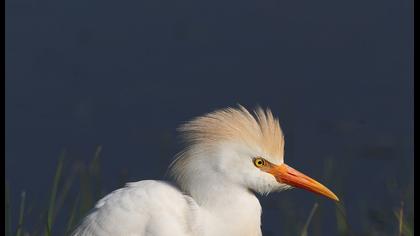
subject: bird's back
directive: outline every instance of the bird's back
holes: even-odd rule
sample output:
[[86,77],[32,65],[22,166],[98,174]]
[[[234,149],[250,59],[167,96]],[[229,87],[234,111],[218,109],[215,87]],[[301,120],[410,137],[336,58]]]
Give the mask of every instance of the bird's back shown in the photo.
[[83,220],[73,233],[74,236],[125,235],[139,236],[180,235],[190,236],[189,222],[188,218],[190,214],[191,208],[187,197],[180,192],[181,191],[166,182],[160,181],[147,180],[137,182],[129,183],[123,188],[117,190],[109,194],[99,201],[94,208]]

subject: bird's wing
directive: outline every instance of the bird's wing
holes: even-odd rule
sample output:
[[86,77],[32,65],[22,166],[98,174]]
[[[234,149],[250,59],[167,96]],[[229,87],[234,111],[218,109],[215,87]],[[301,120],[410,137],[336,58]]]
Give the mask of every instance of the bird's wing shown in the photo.
[[184,195],[177,189],[169,184],[161,181],[147,180],[133,183],[129,183],[123,188],[115,191],[106,196],[97,203],[95,207],[83,220],[73,233],[72,236],[98,236],[117,235],[156,236],[173,235],[188,236],[190,229],[188,222],[190,207],[188,202]]

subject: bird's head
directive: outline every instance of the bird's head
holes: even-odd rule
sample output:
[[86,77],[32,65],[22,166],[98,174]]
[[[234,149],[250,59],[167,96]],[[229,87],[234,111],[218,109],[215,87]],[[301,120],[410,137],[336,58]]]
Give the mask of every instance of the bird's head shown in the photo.
[[257,108],[252,114],[243,107],[229,108],[215,111],[194,119],[178,128],[186,144],[185,148],[171,165],[170,170],[175,179],[184,191],[190,192],[192,186],[199,187],[205,181],[217,180],[220,185],[234,185],[243,187],[262,194],[294,187],[305,189],[338,201],[337,196],[323,185],[311,178],[290,167],[284,163],[284,137],[277,118],[272,115],[271,111]]

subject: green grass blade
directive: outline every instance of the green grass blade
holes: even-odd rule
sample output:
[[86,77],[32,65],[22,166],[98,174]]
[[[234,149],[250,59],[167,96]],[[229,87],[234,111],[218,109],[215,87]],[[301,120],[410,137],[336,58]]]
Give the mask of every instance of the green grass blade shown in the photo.
[[81,197],[79,207],[79,214],[84,215],[93,205],[93,197],[91,180],[88,172],[86,170],[80,173],[80,191]]
[[408,226],[407,224],[403,223],[402,228],[402,235],[407,236],[414,236],[414,232],[413,227]]
[[99,145],[96,150],[94,156],[94,157],[91,162],[90,165],[90,166],[95,168],[98,167],[99,167],[99,160],[100,154],[102,150],[102,146]]
[[57,199],[56,209],[53,215],[53,217],[54,219],[64,204],[64,200],[65,201],[70,189],[73,184],[75,178],[75,174],[73,173],[67,178],[66,182],[65,182],[61,192]]
[[404,221],[404,203],[405,202],[401,201],[400,208],[396,211],[394,211],[394,215],[395,215],[398,221],[398,236],[409,236],[414,235],[413,231],[409,225]]
[[100,190],[99,169],[99,165],[100,167],[99,160],[102,147],[98,146],[95,152],[94,156],[92,160],[89,164],[86,169],[82,169],[80,176],[80,193],[81,195],[79,207],[79,215],[83,215],[87,212],[93,207],[94,203],[100,196]]
[[12,235],[11,228],[12,230],[11,219],[11,212],[10,195],[9,191],[10,192],[8,183],[6,181],[5,186],[5,234],[6,236],[10,236]]
[[401,203],[399,214],[398,220],[399,222],[399,236],[402,236],[403,234],[403,219],[404,213],[403,211],[404,203],[402,200]]
[[102,146],[98,146],[96,150],[93,158],[89,166],[89,175],[92,182],[92,191],[93,196],[95,200],[99,199],[101,196],[101,190],[100,171],[100,155],[102,151]]
[[24,190],[21,194],[21,202],[20,206],[19,219],[17,228],[16,232],[16,236],[20,236],[22,235],[24,219],[25,205],[26,196],[26,192]]
[[337,225],[338,235],[354,235],[354,234],[348,223],[347,219],[347,215],[343,201],[344,200],[340,200],[340,202],[336,203],[336,215]]
[[308,235],[307,231],[310,223],[319,205],[317,202],[313,205],[313,206],[309,215],[302,230],[301,235],[302,236],[306,236]]
[[54,215],[56,203],[56,197],[61,176],[62,172],[65,154],[64,150],[59,160],[54,178],[50,198],[49,206],[47,216],[47,226],[46,231],[47,235],[51,235],[51,229],[54,219]]
[[74,224],[76,220],[76,211],[77,213],[80,197],[80,195],[77,195],[76,199],[73,205],[69,218],[67,225],[66,231],[65,235],[69,235],[74,226]]

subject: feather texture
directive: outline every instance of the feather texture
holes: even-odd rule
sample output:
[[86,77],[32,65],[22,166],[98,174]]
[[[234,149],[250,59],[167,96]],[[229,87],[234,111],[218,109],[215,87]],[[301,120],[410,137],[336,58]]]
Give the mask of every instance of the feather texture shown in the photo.
[[262,149],[272,157],[282,159],[284,152],[284,137],[278,119],[273,116],[272,112],[268,109],[264,110],[259,107],[254,111],[254,116],[245,108],[239,104],[239,108],[227,108],[215,111],[202,116],[198,117],[183,125],[178,129],[181,133],[188,146],[199,144],[203,146],[233,140],[237,142],[242,142],[254,148],[258,147]]

